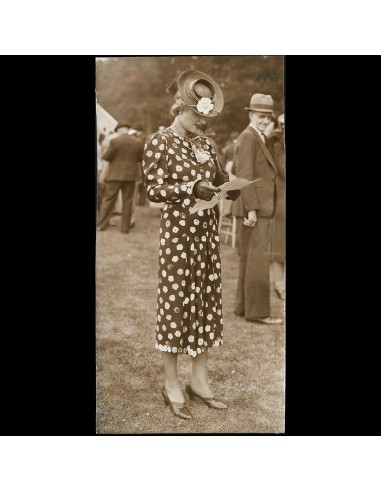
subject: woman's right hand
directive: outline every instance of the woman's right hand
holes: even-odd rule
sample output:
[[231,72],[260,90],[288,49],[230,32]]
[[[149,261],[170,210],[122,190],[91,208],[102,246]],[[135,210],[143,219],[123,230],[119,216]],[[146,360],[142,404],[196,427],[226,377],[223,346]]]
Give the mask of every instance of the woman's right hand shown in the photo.
[[216,193],[222,191],[218,188],[205,182],[206,181],[198,181],[195,185],[193,189],[193,193],[197,199],[198,198],[199,198],[203,200],[210,201]]

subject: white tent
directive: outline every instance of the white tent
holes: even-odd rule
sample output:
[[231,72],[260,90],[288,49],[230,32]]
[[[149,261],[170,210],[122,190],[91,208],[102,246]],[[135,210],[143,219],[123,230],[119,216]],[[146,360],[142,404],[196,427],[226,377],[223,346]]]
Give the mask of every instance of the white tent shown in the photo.
[[[101,147],[99,143],[99,137],[100,133],[105,133],[103,134],[108,135],[113,132],[115,127],[117,124],[117,120],[112,116],[98,103],[96,103],[97,132],[97,142],[98,164],[98,171],[101,175],[101,179],[104,179],[107,171],[108,166],[108,162],[101,159]],[[120,191],[118,198],[115,209],[117,213],[121,213],[122,207],[122,197]]]
[[107,134],[112,131],[113,131],[118,121],[110,115],[99,103],[96,103],[97,130],[97,135],[99,138],[99,133],[103,132],[103,133]]

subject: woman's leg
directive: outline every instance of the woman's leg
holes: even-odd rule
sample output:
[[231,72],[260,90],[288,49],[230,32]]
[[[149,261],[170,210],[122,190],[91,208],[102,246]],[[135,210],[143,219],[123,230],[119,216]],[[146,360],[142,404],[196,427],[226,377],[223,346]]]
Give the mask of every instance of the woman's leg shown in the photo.
[[206,379],[207,377],[207,359],[208,349],[206,348],[204,352],[198,355],[192,359],[192,374],[190,383],[191,387],[196,393],[205,398],[210,398],[214,396],[214,395],[209,386]]
[[164,367],[165,375],[164,387],[169,397],[172,402],[180,403],[184,403],[185,399],[183,394],[178,380],[177,367],[177,354],[165,352],[163,352],[162,355]]

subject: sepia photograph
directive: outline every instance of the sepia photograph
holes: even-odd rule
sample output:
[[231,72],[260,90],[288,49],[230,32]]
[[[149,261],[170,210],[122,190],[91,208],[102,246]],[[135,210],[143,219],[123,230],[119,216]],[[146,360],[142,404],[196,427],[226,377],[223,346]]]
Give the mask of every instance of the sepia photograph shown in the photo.
[[284,56],[200,56],[125,56],[96,58],[97,225],[96,242],[96,433],[105,435],[164,434],[285,434],[285,335],[286,281],[285,138]]

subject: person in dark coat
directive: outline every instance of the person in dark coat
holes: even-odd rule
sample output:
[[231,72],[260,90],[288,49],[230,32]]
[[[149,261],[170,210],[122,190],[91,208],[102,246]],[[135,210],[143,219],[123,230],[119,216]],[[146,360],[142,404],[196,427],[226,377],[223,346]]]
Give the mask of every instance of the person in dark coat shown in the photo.
[[271,120],[271,115],[273,111],[273,100],[270,95],[254,94],[251,98],[250,107],[245,109],[249,111],[250,124],[239,136],[235,147],[233,173],[239,178],[245,178],[249,180],[261,179],[243,189],[241,195],[233,205],[232,212],[237,218],[237,225],[240,232],[240,259],[238,285],[236,297],[235,314],[239,316],[243,316],[249,321],[259,322],[267,324],[280,324],[282,319],[270,317],[270,225],[276,209],[277,194],[276,185],[277,168],[273,158],[267,146],[264,132]]
[[272,232],[271,251],[271,262],[273,273],[275,291],[283,299],[285,299],[285,274],[284,270],[285,266],[285,178],[285,167],[284,122],[284,114],[278,116],[277,125],[268,138],[268,146],[274,158],[275,163],[277,167],[278,174],[276,178],[277,194],[277,205],[275,214],[272,223],[271,234]]
[[122,209],[121,232],[128,233],[131,226],[131,218],[135,184],[139,177],[139,166],[143,156],[144,145],[143,141],[128,133],[130,126],[127,122],[122,121],[117,124],[115,130],[119,135],[111,140],[109,146],[101,158],[110,162],[105,181],[105,187],[102,200],[97,229],[102,230],[106,229],[114,208],[120,188],[122,191]]

